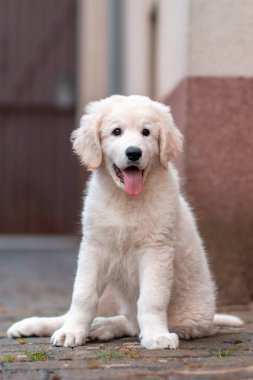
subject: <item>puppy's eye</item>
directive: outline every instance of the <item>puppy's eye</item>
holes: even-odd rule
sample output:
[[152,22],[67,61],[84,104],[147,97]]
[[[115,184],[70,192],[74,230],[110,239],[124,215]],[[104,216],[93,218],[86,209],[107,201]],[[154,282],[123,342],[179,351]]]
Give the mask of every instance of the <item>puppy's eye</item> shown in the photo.
[[149,129],[144,128],[142,131],[142,135],[147,137],[148,135],[149,137],[150,133]]
[[112,133],[114,136],[118,136],[122,134],[122,132],[121,128],[115,128],[112,132]]

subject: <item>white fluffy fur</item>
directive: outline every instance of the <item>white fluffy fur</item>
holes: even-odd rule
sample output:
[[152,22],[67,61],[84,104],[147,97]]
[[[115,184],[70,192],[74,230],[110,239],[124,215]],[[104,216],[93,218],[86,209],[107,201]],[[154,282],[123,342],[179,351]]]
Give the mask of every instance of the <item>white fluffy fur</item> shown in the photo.
[[[105,340],[127,335],[132,336],[139,334],[141,343],[145,348],[178,348],[179,337],[187,339],[211,335],[215,310],[215,287],[210,274],[205,252],[191,209],[186,201],[180,193],[178,177],[175,169],[169,161],[182,149],[182,136],[174,124],[168,107],[141,96],[113,96],[98,102],[91,103],[81,121],[81,126],[73,134],[74,149],[88,168],[94,170],[88,184],[88,189],[82,216],[83,228],[83,237],[80,248],[78,265],[71,307],[65,316],[53,318],[31,318],[15,323],[8,331],[9,338],[24,335],[53,335],[51,340],[54,345],[74,347],[85,343],[87,338]],[[142,156],[139,162],[140,169],[144,170],[144,190],[139,196],[133,197],[127,194],[113,169],[113,162],[120,168],[126,167],[126,148],[131,145],[142,148]],[[99,298],[108,283],[114,288],[122,306],[118,316],[107,318],[95,318]],[[223,317],[215,317],[215,322],[238,325],[239,321]],[[118,127],[122,128],[123,132],[121,136],[112,136],[112,130]],[[140,133],[144,127],[150,129],[151,133],[147,138]]]

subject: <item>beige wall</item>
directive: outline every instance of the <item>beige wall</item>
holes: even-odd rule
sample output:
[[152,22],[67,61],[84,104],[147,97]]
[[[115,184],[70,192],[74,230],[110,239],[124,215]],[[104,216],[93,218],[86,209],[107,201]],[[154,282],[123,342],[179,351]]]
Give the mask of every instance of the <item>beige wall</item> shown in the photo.
[[[125,8],[125,86],[126,94],[136,93],[150,95],[151,83],[154,80],[153,96],[158,99],[163,99],[168,93],[174,89],[177,85],[188,74],[188,26],[189,0],[159,0],[155,1],[137,0],[125,0],[124,4]],[[152,52],[150,29],[150,16],[152,9],[157,4],[158,14],[158,21],[157,25],[154,69],[153,73],[150,64],[150,56]],[[155,76],[155,80],[151,78],[151,76]]]
[[142,0],[124,0],[124,72],[125,76],[124,85],[126,95],[137,94],[145,95],[149,94],[150,85],[149,76],[150,72],[149,49],[149,18],[152,1]]
[[189,0],[159,0],[158,30],[157,53],[156,76],[157,83],[156,86],[156,98],[160,99],[164,99],[188,74],[188,41],[189,7]]
[[108,0],[78,0],[78,65],[77,69],[78,73],[78,118],[83,107],[87,102],[105,97],[108,90]]
[[195,76],[236,76],[253,77],[253,0],[191,0],[190,15],[190,75]]

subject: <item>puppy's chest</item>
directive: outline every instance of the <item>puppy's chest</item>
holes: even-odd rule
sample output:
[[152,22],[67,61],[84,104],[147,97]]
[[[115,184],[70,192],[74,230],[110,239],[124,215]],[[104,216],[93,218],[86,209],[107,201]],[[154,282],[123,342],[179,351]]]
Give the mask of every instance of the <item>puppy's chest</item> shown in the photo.
[[103,274],[106,282],[118,283],[119,287],[120,287],[131,293],[133,290],[136,291],[136,287],[138,287],[139,271],[139,266],[138,253],[133,250],[129,250],[126,252],[121,251],[114,251],[111,255],[107,256],[106,261],[104,267],[104,272]]
[[103,251],[101,259],[103,262],[103,274],[107,281],[111,281],[120,283],[126,289],[134,288],[138,282],[139,262],[143,252],[143,246],[144,242],[142,233],[137,229],[131,227],[122,229],[118,226],[111,226],[104,226],[102,235],[106,237],[103,242]]
[[84,226],[84,230],[88,231],[93,237],[95,233],[97,238],[103,240],[105,245],[110,244],[123,250],[127,249],[131,245],[138,245],[143,238],[148,235],[152,229],[152,220],[143,213],[134,210],[126,212],[124,208],[98,207],[90,213],[89,213]]
[[110,251],[115,253],[123,259],[134,254],[141,249],[145,242],[145,234],[142,229],[134,226],[128,227],[124,227],[112,225],[107,225],[109,226],[104,225],[101,232],[101,237],[102,235],[105,237],[104,242],[104,246],[108,251],[110,255]]

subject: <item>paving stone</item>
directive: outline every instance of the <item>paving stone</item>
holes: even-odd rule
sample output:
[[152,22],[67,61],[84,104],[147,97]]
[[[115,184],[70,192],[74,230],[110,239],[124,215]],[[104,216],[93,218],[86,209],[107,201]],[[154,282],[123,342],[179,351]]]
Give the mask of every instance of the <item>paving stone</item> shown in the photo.
[[[5,334],[8,326],[15,321],[23,317],[35,314],[40,315],[52,315],[59,314],[68,308],[68,303],[71,295],[73,276],[75,265],[75,254],[71,252],[46,252],[36,253],[33,258],[30,252],[10,252],[0,255],[1,264],[0,273],[11,273],[11,276],[0,276],[0,294],[1,298],[0,313],[0,380],[80,380],[89,379],[93,380],[140,379],[166,379],[170,380],[193,379],[253,379],[253,305],[237,305],[227,308],[230,312],[234,312],[245,320],[245,325],[240,328],[223,328],[216,335],[206,338],[180,342],[179,350],[146,350],[139,345],[139,341],[135,338],[125,338],[106,343],[94,342],[89,342],[84,346],[73,349],[51,346],[49,338],[25,338],[21,343],[16,340],[7,338]],[[45,351],[46,360],[36,361],[25,361],[26,349],[32,352]],[[108,353],[113,352],[120,353],[122,357],[100,360],[97,356],[104,351]]]

